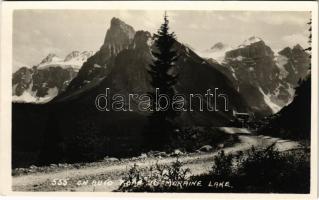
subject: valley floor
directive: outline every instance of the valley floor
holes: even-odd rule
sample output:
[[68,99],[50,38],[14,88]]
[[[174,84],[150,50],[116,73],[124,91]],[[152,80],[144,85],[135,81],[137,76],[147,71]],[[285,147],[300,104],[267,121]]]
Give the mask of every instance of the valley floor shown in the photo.
[[[56,167],[55,169],[46,171],[29,173],[20,175],[14,175],[12,179],[12,191],[82,191],[91,192],[95,191],[100,192],[107,192],[115,190],[120,186],[122,178],[133,165],[137,164],[139,168],[144,169],[156,163],[163,164],[169,164],[176,161],[176,157],[170,156],[166,157],[141,157],[134,159],[127,159],[117,160],[110,162],[97,162],[77,168]],[[300,147],[298,142],[297,142],[259,135],[239,134],[239,142],[230,147],[222,148],[227,153],[235,153],[235,152],[248,150],[252,145],[256,147],[265,147],[275,142],[278,150],[283,151]],[[213,152],[201,152],[182,154],[178,159],[184,164],[183,166],[190,169],[192,175],[198,175],[210,171],[212,165],[213,157],[218,154],[218,150]]]

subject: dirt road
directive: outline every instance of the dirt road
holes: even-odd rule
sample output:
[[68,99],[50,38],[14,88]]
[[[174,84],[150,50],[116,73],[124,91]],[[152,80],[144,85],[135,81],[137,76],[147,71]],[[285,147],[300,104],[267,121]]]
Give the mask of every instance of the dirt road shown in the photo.
[[[101,192],[112,191],[118,188],[121,183],[121,179],[131,166],[137,164],[140,168],[144,169],[157,162],[160,164],[168,164],[176,161],[176,157],[165,157],[161,158],[147,157],[147,158],[130,161],[131,160],[117,161],[106,164],[97,163],[80,169],[66,169],[62,168],[52,172],[40,172],[13,177],[12,182],[14,191],[99,191]],[[257,147],[263,147],[271,144],[276,141],[276,147],[281,151],[299,147],[299,143],[295,142],[267,136],[240,135],[239,138],[240,142],[230,147],[222,148],[226,153],[230,153],[247,150],[253,145]],[[211,169],[213,157],[219,152],[217,151],[213,152],[184,154],[178,158],[184,164],[183,166],[190,169],[192,174],[195,175],[207,172]]]

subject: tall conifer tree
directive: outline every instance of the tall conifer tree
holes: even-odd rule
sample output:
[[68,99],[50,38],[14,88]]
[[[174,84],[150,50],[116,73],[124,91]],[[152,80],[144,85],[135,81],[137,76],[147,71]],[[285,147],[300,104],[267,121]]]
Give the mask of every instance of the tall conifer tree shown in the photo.
[[[151,86],[153,87],[153,91],[150,93],[151,99],[151,107],[153,111],[149,118],[149,122],[148,137],[149,138],[148,143],[154,147],[163,145],[167,142],[172,133],[174,128],[173,121],[178,113],[174,111],[171,104],[175,91],[174,85],[176,84],[177,80],[177,76],[175,68],[175,63],[178,58],[177,51],[172,48],[176,40],[175,34],[169,31],[169,21],[165,11],[164,22],[156,34],[154,34],[154,43],[155,47],[152,51],[153,58],[153,62],[150,66],[149,72],[151,79]],[[156,99],[156,92],[163,95],[167,96],[169,101],[164,98],[160,98]],[[168,108],[163,110],[158,110],[158,108]],[[150,141],[154,141],[157,145],[152,144]]]

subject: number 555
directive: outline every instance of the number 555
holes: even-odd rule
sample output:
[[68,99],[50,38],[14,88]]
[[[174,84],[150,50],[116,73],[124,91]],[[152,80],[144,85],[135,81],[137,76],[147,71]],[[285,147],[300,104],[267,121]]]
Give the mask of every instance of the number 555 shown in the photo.
[[53,179],[51,183],[51,185],[56,186],[66,186],[68,184],[68,180],[70,179]]

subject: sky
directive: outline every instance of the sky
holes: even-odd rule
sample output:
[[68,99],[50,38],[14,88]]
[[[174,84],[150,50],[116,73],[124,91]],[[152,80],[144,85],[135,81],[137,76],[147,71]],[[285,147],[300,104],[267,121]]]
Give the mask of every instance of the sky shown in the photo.
[[[83,51],[87,50],[97,51],[103,43],[106,32],[110,25],[110,21],[112,17],[117,17],[133,27],[136,30],[145,30],[155,33],[163,21],[163,15],[164,11],[140,10],[142,11],[124,10],[15,10],[13,17],[13,72],[22,66],[33,66],[39,64],[44,57],[50,53],[54,53],[63,58],[69,53],[74,50]],[[203,51],[212,47],[215,43],[220,42],[224,43],[232,47],[236,47],[241,44],[244,40],[252,36],[261,37],[275,52],[288,46],[292,47],[298,43],[303,47],[307,46],[307,38],[309,34],[307,22],[310,20],[310,12],[301,12],[283,11],[279,12],[261,11],[167,11],[169,18],[171,31],[174,31],[178,40],[190,46],[196,51]]]

